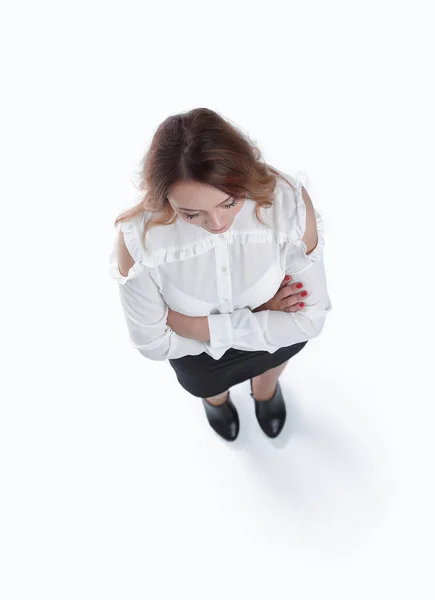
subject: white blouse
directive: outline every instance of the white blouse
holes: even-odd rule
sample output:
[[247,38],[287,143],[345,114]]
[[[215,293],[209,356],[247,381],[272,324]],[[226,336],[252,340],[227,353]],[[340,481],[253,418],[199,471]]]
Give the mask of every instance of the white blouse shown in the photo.
[[[205,352],[217,360],[230,348],[242,350],[275,352],[279,348],[306,341],[319,335],[323,328],[326,316],[332,308],[327,289],[323,257],[325,243],[323,220],[315,208],[318,237],[317,247],[309,255],[302,237],[305,231],[306,207],[301,194],[302,185],[308,190],[306,173],[300,172],[295,176],[279,171],[295,185],[296,191],[278,177],[273,206],[267,209],[261,208],[260,215],[269,227],[259,222],[255,215],[256,202],[248,197],[228,230],[221,234],[213,234],[180,218],[170,225],[152,227],[146,234],[146,249],[141,240],[145,219],[150,218],[149,211],[117,225],[114,247],[110,255],[110,274],[118,283],[119,293],[131,343],[143,356],[153,360],[165,360]],[[302,282],[308,294],[303,300],[306,306],[295,312],[265,310],[253,313],[254,309],[274,296],[286,273],[292,276],[290,283]],[[180,336],[167,325],[168,308],[189,316],[207,316],[211,341],[205,342]],[[117,241],[120,227],[123,232],[126,246],[135,263],[124,277],[118,270]]]

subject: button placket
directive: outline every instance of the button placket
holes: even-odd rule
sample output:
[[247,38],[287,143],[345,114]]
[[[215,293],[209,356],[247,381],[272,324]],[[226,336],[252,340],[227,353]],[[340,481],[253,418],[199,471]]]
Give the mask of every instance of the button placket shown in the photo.
[[216,247],[216,260],[217,282],[218,301],[220,306],[221,312],[226,313],[231,312],[230,300],[231,296],[231,283],[229,263],[229,258],[228,245],[226,239],[222,237]]

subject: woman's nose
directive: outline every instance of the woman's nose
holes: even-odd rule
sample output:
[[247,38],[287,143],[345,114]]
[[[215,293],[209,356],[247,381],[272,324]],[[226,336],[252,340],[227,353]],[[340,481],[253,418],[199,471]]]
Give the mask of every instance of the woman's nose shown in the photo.
[[214,221],[209,221],[209,224],[208,222],[207,227],[211,230],[219,230],[223,228],[224,226],[224,224],[223,223],[216,220],[212,220]]

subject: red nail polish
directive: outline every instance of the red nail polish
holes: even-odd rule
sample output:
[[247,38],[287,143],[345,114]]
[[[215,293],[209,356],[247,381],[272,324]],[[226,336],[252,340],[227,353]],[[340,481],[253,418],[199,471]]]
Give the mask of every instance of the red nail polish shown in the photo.
[[300,303],[299,306],[302,307],[304,306],[304,303]]
[[286,275],[285,278],[285,280],[289,280],[290,278],[290,276]]
[[305,292],[304,290],[302,293],[301,291],[301,296],[306,296],[307,294],[306,290]]
[[301,283],[299,283],[295,286],[298,288],[302,288],[303,286],[303,284]]

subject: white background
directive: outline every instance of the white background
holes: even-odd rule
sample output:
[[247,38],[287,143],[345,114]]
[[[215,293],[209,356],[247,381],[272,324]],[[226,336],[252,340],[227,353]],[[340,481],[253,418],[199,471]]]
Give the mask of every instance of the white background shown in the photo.
[[[3,6],[1,23],[2,101],[2,389],[0,433],[0,592],[3,600],[268,598],[335,599],[433,598],[434,495],[434,322],[433,267],[434,163],[433,22],[429,17],[429,2],[157,2],[87,2],[11,2]],[[139,199],[133,177],[159,123],[169,115],[205,106],[228,118],[260,146],[265,161],[283,170],[302,169],[309,175],[311,198],[323,217],[326,230],[325,261],[333,309],[322,333],[291,361],[280,378],[288,409],[287,427],[275,441],[266,437],[256,423],[247,381],[231,390],[242,423],[238,440],[228,444],[209,427],[201,402],[180,387],[169,363],[146,360],[130,346],[114,280],[107,274],[116,216]]]

